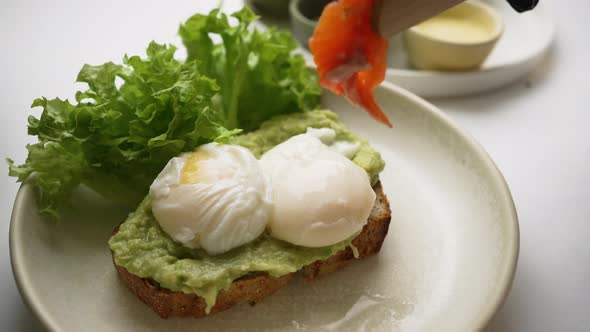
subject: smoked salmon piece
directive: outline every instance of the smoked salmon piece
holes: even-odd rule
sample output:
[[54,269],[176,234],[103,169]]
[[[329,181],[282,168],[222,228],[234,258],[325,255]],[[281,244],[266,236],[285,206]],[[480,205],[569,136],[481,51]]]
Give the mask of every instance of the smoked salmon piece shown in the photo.
[[350,102],[363,108],[373,117],[391,128],[391,123],[378,105],[374,95],[375,88],[384,80],[387,60],[386,55],[388,42],[374,31],[371,22],[373,0],[339,0],[329,4],[325,7],[309,44],[320,79],[320,84],[324,87],[339,95],[345,96]]

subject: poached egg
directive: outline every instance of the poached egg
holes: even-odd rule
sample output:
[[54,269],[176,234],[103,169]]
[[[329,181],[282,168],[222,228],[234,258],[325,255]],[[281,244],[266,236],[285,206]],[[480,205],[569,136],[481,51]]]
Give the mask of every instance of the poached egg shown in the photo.
[[374,203],[376,196],[372,188],[368,174],[344,155],[352,156],[360,147],[352,143],[335,141],[335,132],[328,128],[315,129],[309,128],[307,133],[295,136],[269,150],[260,159],[264,173],[269,175],[271,180],[273,207],[269,225],[270,234],[274,237],[297,245],[309,247],[319,247],[331,245],[349,238],[361,230],[366,223]]
[[272,209],[271,187],[267,178],[263,173],[260,163],[248,149],[234,145],[221,145],[214,142],[199,147],[193,152],[183,154],[170,160],[151,185],[149,194],[152,200],[152,212],[162,229],[174,240],[190,248],[200,248],[213,255],[222,253],[249,242],[261,235],[267,225]]

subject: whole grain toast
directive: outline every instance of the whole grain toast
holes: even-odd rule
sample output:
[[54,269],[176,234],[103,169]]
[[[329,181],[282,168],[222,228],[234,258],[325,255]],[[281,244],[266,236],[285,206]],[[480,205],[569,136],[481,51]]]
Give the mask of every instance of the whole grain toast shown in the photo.
[[[128,272],[125,268],[114,264],[119,276],[129,290],[155,311],[161,318],[167,318],[171,316],[190,317],[202,317],[207,315],[205,311],[206,306],[204,298],[195,295],[161,288],[153,279],[141,278]],[[229,288],[219,292],[215,304],[209,314],[220,312],[242,302],[248,302],[252,305],[273,293],[286,284],[294,277],[295,272],[276,278],[260,273],[253,273],[235,280]],[[367,223],[361,232],[352,242],[359,252],[359,259],[378,253],[387,234],[391,217],[391,213],[386,195],[384,194],[380,181],[374,187],[376,199]],[[301,271],[305,280],[312,281],[325,274],[341,268],[355,260],[352,249],[348,247],[325,260],[317,261],[304,267]],[[118,227],[114,232],[118,232]]]

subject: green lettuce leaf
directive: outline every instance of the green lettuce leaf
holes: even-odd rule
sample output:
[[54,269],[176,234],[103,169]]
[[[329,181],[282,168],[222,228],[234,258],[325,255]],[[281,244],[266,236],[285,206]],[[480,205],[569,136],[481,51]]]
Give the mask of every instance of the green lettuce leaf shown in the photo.
[[[227,117],[229,128],[239,127],[247,131],[255,130],[263,121],[275,115],[318,108],[321,92],[316,76],[309,72],[302,56],[292,54],[297,45],[288,32],[272,29],[261,32],[250,28],[251,23],[257,18],[247,7],[231,15],[240,23],[235,26],[230,26],[227,15],[215,9],[208,15],[195,14],[180,28],[179,33],[187,50],[189,60],[196,59],[208,68],[207,75],[214,78],[219,84],[223,110]],[[217,36],[222,40],[222,44],[214,44],[211,36]]]
[[[72,191],[82,183],[104,196],[117,201],[138,203],[147,192],[149,186],[158,173],[171,158],[205,143],[213,141],[224,142],[241,131],[256,129],[262,121],[276,114],[308,110],[318,107],[320,91],[316,76],[308,71],[302,58],[292,54],[296,44],[287,32],[271,30],[260,32],[252,30],[250,25],[256,17],[248,8],[232,14],[239,22],[232,26],[225,15],[216,10],[207,15],[195,15],[180,27],[179,32],[187,49],[187,61],[175,59],[176,47],[153,42],[148,46],[145,57],[125,56],[121,65],[110,62],[98,66],[84,65],[76,80],[88,84],[88,89],[76,93],[76,102],[71,104],[68,100],[39,98],[31,106],[42,108],[41,116],[29,116],[28,133],[38,138],[38,143],[27,146],[29,154],[24,164],[18,165],[9,159],[9,174],[22,182],[30,180],[38,192],[40,213],[57,219]],[[221,42],[211,39],[214,34],[219,35]]]

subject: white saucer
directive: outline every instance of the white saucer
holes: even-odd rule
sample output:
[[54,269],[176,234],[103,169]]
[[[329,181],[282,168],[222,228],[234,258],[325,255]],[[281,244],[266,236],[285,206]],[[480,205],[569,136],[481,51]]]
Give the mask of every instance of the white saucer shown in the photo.
[[309,330],[424,331],[473,331],[484,327],[500,306],[509,291],[516,267],[519,243],[518,223],[515,208],[508,188],[501,174],[483,149],[439,110],[409,92],[386,83],[377,89],[377,99],[395,127],[390,129],[374,121],[362,111],[350,106],[344,99],[327,93],[323,99],[324,107],[335,110],[353,131],[366,138],[383,156],[388,165],[380,177],[392,208],[392,223],[380,254],[352,264],[309,285],[298,279],[253,307],[243,304],[204,319],[161,319],[123,286],[114,269],[107,241],[115,227],[126,219],[128,209],[110,204],[90,193],[80,190],[73,199],[71,211],[58,223],[47,222],[37,216],[33,189],[28,185],[22,186],[15,201],[10,228],[10,252],[16,281],[24,299],[47,328],[52,331],[261,331]]
[[465,95],[497,88],[512,82],[521,78],[533,69],[538,64],[549,48],[554,37],[554,24],[547,6],[542,0],[533,11],[522,14],[516,13],[509,5],[506,0],[485,0],[499,11],[504,20],[506,30],[490,56],[479,70],[453,73],[449,72],[422,71],[409,68],[401,37],[397,36],[391,40],[388,55],[389,68],[386,74],[386,80],[409,90],[423,97],[436,97]]

